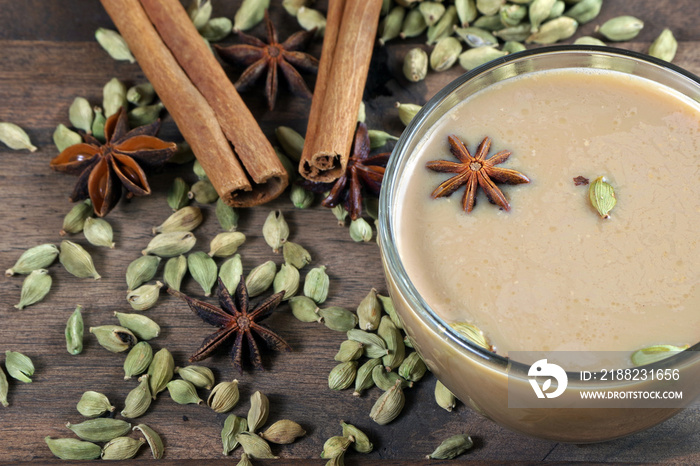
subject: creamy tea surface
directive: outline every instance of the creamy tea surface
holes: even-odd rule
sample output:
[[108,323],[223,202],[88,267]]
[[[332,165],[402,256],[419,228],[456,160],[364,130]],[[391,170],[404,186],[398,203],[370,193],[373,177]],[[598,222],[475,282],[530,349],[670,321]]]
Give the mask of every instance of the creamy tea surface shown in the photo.
[[[397,249],[410,279],[430,307],[448,322],[469,322],[480,328],[500,355],[513,351],[597,350],[630,352],[654,344],[691,345],[700,341],[700,250],[697,237],[700,226],[700,105],[660,85],[618,72],[595,70],[557,70],[532,73],[498,83],[468,98],[447,113],[421,142],[400,184],[396,229]],[[500,167],[516,169],[530,178],[531,183],[514,186],[498,184],[511,204],[509,213],[489,203],[482,190],[470,215],[460,209],[464,187],[448,198],[431,199],[432,190],[452,174],[430,172],[425,166],[429,160],[454,160],[446,136],[453,134],[463,141],[473,155],[484,136],[494,139],[489,156],[505,149],[513,153]],[[592,180],[603,175],[615,189],[617,203],[609,219],[602,219],[589,203],[588,186],[575,186],[573,178],[581,175]],[[614,362],[629,367],[627,359]]]

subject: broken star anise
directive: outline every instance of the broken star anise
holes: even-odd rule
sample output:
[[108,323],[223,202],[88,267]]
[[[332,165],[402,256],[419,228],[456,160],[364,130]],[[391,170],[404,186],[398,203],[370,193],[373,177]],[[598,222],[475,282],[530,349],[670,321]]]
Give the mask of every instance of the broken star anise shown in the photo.
[[291,91],[296,95],[308,98],[313,97],[311,92],[296,68],[304,72],[315,74],[318,70],[318,60],[312,56],[299,50],[305,47],[314,34],[314,31],[300,31],[293,34],[282,43],[278,43],[278,36],[266,10],[265,15],[265,22],[267,29],[268,43],[239,31],[238,35],[245,44],[233,45],[226,47],[215,45],[216,50],[223,60],[237,66],[243,66],[247,67],[234,85],[238,91],[246,91],[267,69],[267,77],[265,91],[269,109],[273,111],[276,99],[278,86],[278,68],[282,72],[288,83]]
[[190,363],[208,358],[218,348],[228,345],[232,345],[231,354],[234,366],[242,373],[242,356],[245,349],[243,343],[247,344],[248,356],[255,368],[262,369],[262,362],[256,337],[260,337],[267,347],[277,351],[291,351],[291,347],[280,337],[267,327],[259,322],[269,317],[282,300],[284,292],[273,294],[251,310],[245,281],[242,277],[232,298],[222,281],[219,277],[218,283],[220,308],[200,300],[191,298],[184,294],[171,288],[167,289],[169,293],[187,302],[192,311],[208,324],[219,327],[218,331],[205,338],[200,348],[189,358]]
[[494,182],[513,184],[529,183],[529,179],[521,173],[515,170],[495,167],[507,160],[512,152],[504,150],[487,159],[486,156],[490,149],[491,141],[489,137],[484,138],[477,150],[476,154],[472,156],[466,146],[455,135],[449,135],[448,139],[451,153],[457,158],[458,162],[439,160],[431,161],[426,164],[427,168],[436,172],[451,173],[456,174],[440,184],[431,194],[432,198],[447,197],[466,184],[466,188],[462,203],[462,207],[467,213],[471,212],[475,204],[477,190],[480,185],[490,202],[496,204],[506,211],[510,210],[510,205],[501,190],[496,186]]
[[334,183],[318,183],[302,181],[301,185],[306,189],[316,192],[330,192],[322,202],[322,205],[331,208],[342,203],[353,221],[361,217],[363,196],[368,192],[374,195],[379,195],[386,166],[390,156],[389,152],[370,156],[370,141],[367,127],[363,122],[358,122],[356,129],[351,153],[344,173]]
[[176,149],[176,144],[163,141],[155,137],[160,125],[159,121],[129,130],[126,110],[122,107],[119,111],[106,120],[104,130],[106,142],[103,144],[90,134],[82,134],[84,142],[70,146],[64,150],[49,163],[54,170],[80,175],[69,200],[75,202],[90,197],[96,214],[100,217],[107,215],[118,202],[122,193],[122,187],[127,190],[127,197],[149,195],[151,190],[144,171],[159,168],[173,155]]

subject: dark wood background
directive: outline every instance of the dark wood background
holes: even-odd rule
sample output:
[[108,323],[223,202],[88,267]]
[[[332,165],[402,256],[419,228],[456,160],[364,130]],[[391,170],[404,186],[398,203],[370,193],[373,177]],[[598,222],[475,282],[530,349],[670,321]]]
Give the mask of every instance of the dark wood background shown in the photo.
[[[309,433],[292,445],[272,447],[274,452],[292,464],[324,464],[318,457],[326,438],[340,434],[339,420],[351,422],[368,432],[376,448],[367,456],[352,452],[346,455],[347,464],[417,464],[447,436],[466,431],[475,438],[476,447],[460,459],[496,462],[639,462],[700,463],[700,409],[689,409],[662,425],[626,438],[597,445],[568,445],[529,438],[502,428],[461,405],[450,414],[433,403],[434,376],[429,375],[407,392],[407,405],[400,418],[385,427],[374,424],[367,415],[379,392],[375,389],[358,398],[349,391],[335,392],[327,388],[327,373],[336,363],[332,358],[344,336],[315,324],[300,323],[284,306],[268,321],[292,346],[295,352],[266,356],[264,372],[235,373],[225,353],[203,362],[214,370],[219,380],[239,379],[242,400],[232,412],[246,416],[249,395],[259,389],[271,400],[270,422],[287,418],[300,422]],[[69,124],[67,110],[76,95],[100,105],[103,85],[114,76],[131,85],[145,79],[137,65],[113,61],[92,38],[97,27],[114,27],[97,0],[0,0],[0,121],[11,121],[25,128],[39,149],[35,154],[0,147],[0,264],[7,269],[27,247],[47,242],[59,243],[62,218],[71,206],[67,198],[76,178],[50,171],[49,162],[56,154],[51,134],[58,123]],[[136,382],[122,380],[124,354],[111,354],[99,346],[93,336],[86,333],[84,353],[73,357],[65,351],[64,324],[77,304],[83,304],[86,327],[114,323],[113,311],[131,311],[126,301],[125,269],[151,238],[150,229],[169,215],[165,194],[174,176],[195,180],[189,166],[173,166],[151,178],[154,195],[119,204],[107,218],[114,227],[117,249],[111,250],[89,246],[81,234],[69,237],[91,251],[102,280],[76,279],[57,264],[50,268],[54,286],[44,301],[19,312],[12,306],[18,302],[23,277],[0,278],[0,350],[17,350],[30,356],[37,365],[32,385],[10,380],[10,407],[0,409],[0,462],[45,461],[53,458],[42,438],[72,436],[63,424],[82,421],[75,406],[84,390],[102,391],[122,410],[124,398]],[[272,204],[242,212],[240,230],[249,237],[241,251],[246,271],[265,260],[283,261],[269,250],[261,236],[262,222],[271,208],[282,209],[291,227],[291,239],[310,249],[315,265],[325,264],[332,280],[328,304],[354,309],[371,286],[386,291],[376,243],[355,244],[329,211],[319,205],[304,211],[293,208],[286,193]],[[643,52],[664,27],[670,27],[680,42],[675,64],[700,74],[700,17],[697,0],[606,0],[600,18],[580,28],[576,36],[591,34],[595,25],[620,14],[632,14],[644,20],[646,26],[636,40],[621,46]],[[401,59],[412,44],[396,41],[376,50],[365,95],[369,126],[399,135],[402,129],[393,105],[396,100],[421,104],[463,71],[458,67],[441,74],[431,72],[425,82],[407,83],[401,73]],[[178,406],[166,394],[159,396],[146,415],[135,421],[148,424],[163,435],[168,460],[221,459],[220,429],[227,414],[216,414],[205,406]],[[180,366],[212,330],[174,298],[162,293],[158,305],[146,313],[163,327],[161,336],[151,342],[154,348],[169,347]],[[309,102],[288,95],[283,83],[275,112],[267,112],[260,88],[243,96],[272,142],[276,125],[289,125],[303,133]],[[211,206],[205,206],[205,223],[194,232],[199,240],[195,250],[206,250],[209,240],[220,230]],[[298,27],[275,0],[270,13],[284,38]],[[214,0],[214,16],[232,16],[241,1]],[[175,125],[166,117],[161,136],[165,139],[179,139]],[[188,278],[183,290],[199,296],[198,285]],[[319,40],[309,50],[319,56]],[[261,36],[264,28],[258,25],[251,33]],[[145,447],[137,458],[151,458]],[[325,12],[325,1],[318,0],[317,7]]]

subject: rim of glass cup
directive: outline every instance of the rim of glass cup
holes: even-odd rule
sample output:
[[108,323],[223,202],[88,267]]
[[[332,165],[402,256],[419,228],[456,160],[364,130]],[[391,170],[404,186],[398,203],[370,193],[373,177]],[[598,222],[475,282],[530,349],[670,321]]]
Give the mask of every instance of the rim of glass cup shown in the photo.
[[[414,138],[421,138],[430,131],[431,126],[418,133],[433,110],[460,88],[470,81],[515,63],[529,61],[541,56],[562,55],[600,56],[610,59],[624,59],[660,68],[690,82],[693,87],[697,87],[700,95],[700,77],[668,62],[637,52],[605,46],[573,45],[558,45],[523,51],[499,58],[466,72],[436,93],[421,109],[406,127],[394,148],[387,166],[379,202],[379,241],[384,259],[395,283],[404,298],[409,301],[412,311],[436,333],[445,335],[451,343],[468,352],[473,356],[484,360],[514,375],[519,374],[526,376],[530,365],[519,362],[490,351],[472,342],[457,332],[444,320],[436,314],[420,295],[410,280],[397,251],[392,220],[394,208],[392,204],[399,180],[399,172],[400,164],[411,155],[407,149]],[[654,370],[674,367],[699,357],[700,341],[685,350],[665,359],[642,366]],[[580,372],[567,372],[570,381],[580,381]],[[516,72],[493,82],[500,82],[511,77],[524,74],[527,72]],[[618,383],[613,381],[603,382],[598,381],[598,386],[612,385]],[[592,70],[598,67],[589,66]]]

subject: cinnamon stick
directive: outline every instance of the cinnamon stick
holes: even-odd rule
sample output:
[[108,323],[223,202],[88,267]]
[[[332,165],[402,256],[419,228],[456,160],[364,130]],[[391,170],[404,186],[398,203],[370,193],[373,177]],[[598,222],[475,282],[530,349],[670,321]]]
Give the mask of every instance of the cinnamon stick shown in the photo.
[[[253,182],[253,190],[249,192],[231,192],[231,206],[249,206],[261,204],[278,196],[287,186],[287,173],[265,135],[218,62],[207,47],[181,4],[178,0],[141,0],[141,4],[163,40],[172,52],[182,68],[212,108],[226,137],[233,145],[234,151]],[[220,170],[214,160],[207,164],[197,157],[208,175]]]
[[[321,104],[316,104],[317,94],[313,95],[311,120],[316,126],[311,128],[313,132],[310,138],[308,132],[298,171],[306,178],[313,181],[330,182],[335,180],[345,171],[356,126],[358,113],[367,76],[383,0],[350,0],[345,3],[336,43],[333,50],[327,87],[322,91]],[[326,35],[333,26],[327,23]],[[321,62],[325,57],[322,51]],[[324,39],[324,50],[327,43]]]

